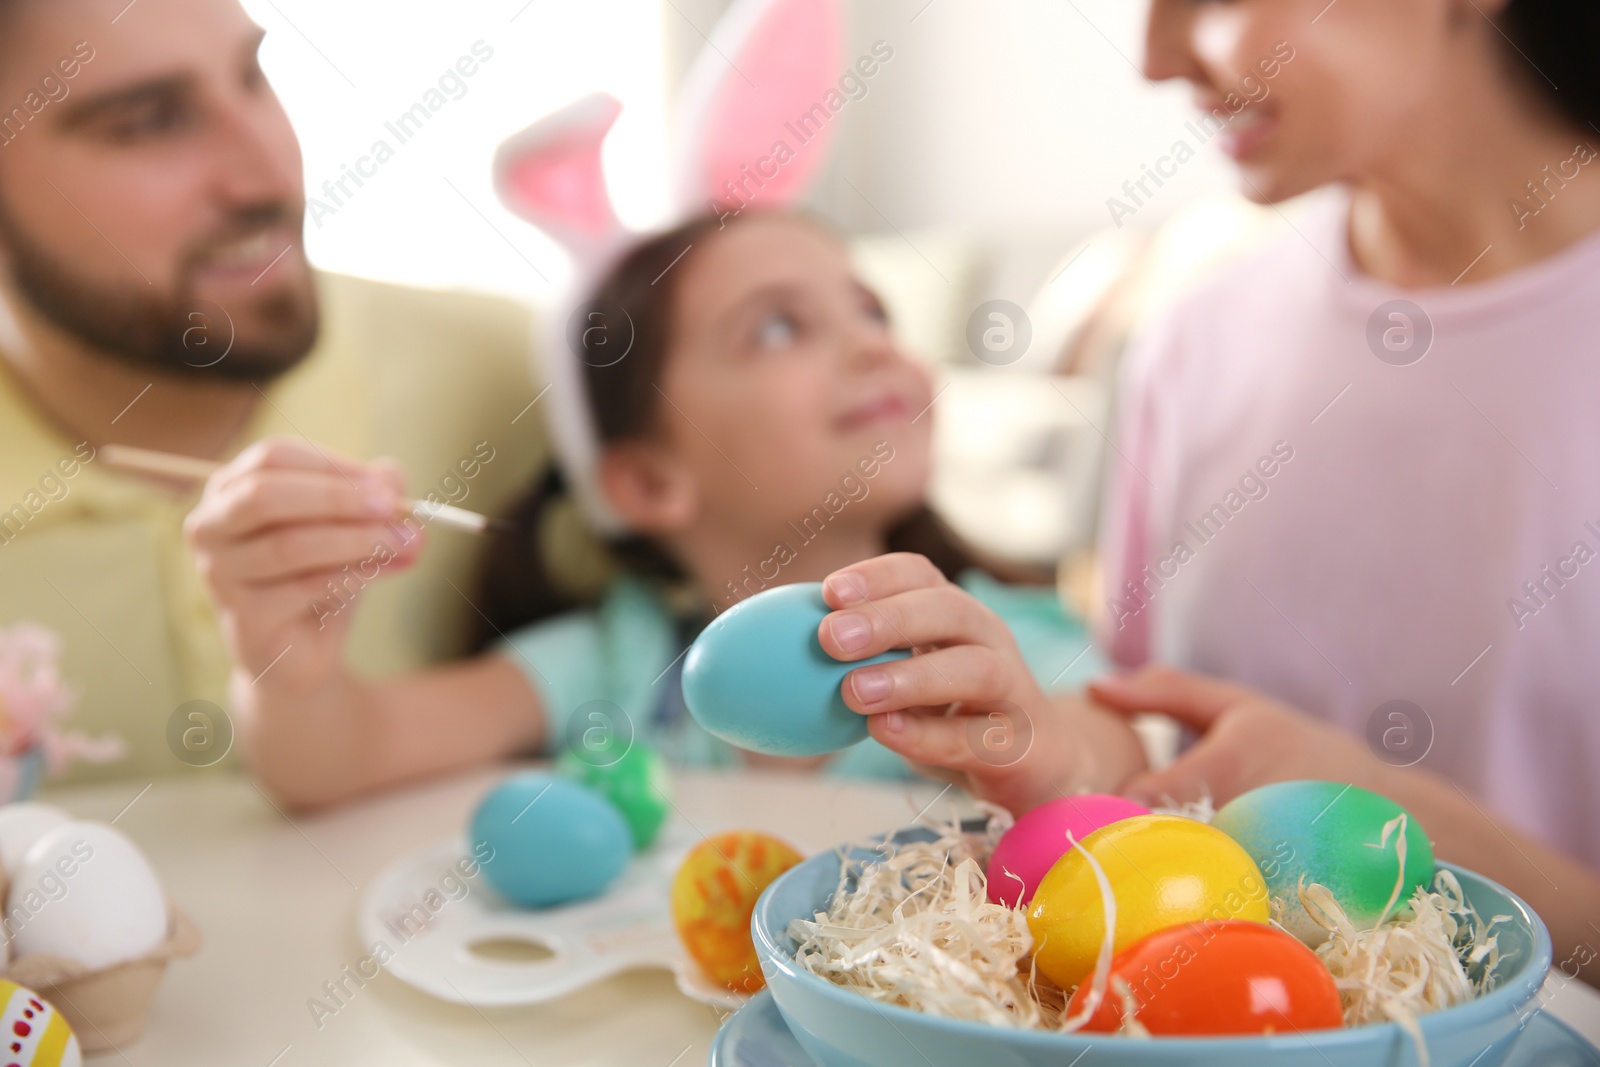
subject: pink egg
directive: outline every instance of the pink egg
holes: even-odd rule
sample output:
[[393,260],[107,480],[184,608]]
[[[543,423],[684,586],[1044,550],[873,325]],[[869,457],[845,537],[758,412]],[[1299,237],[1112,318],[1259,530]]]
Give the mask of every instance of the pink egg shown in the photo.
[[1112,795],[1084,794],[1052,800],[1027,812],[998,841],[987,868],[987,896],[990,901],[1014,907],[1024,906],[1031,900],[1039,883],[1059,858],[1072,847],[1066,837],[1068,831],[1078,841],[1099,828],[1129,817],[1151,814],[1146,808],[1130,800]]

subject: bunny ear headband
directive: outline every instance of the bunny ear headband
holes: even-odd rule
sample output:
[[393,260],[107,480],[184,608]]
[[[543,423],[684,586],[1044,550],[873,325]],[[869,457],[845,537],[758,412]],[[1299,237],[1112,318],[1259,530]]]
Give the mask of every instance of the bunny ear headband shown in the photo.
[[[735,212],[751,206],[780,207],[796,202],[822,168],[833,129],[824,100],[839,78],[842,29],[837,0],[736,0],[708,38],[682,88],[675,126],[675,222],[706,212]],[[599,533],[613,536],[626,530],[605,501],[598,479],[600,445],[584,380],[584,363],[568,324],[608,268],[646,235],[629,231],[616,217],[602,171],[601,146],[622,108],[618,100],[597,92],[550,114],[502,144],[493,163],[496,188],[505,205],[565,245],[578,267],[570,290],[552,306],[544,332],[551,430],[557,459],[590,525]]]

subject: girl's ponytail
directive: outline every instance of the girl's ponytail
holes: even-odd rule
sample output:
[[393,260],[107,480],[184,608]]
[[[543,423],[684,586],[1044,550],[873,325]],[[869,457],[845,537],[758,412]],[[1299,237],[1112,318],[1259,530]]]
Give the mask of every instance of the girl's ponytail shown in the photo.
[[561,469],[554,464],[489,530],[481,565],[481,577],[473,603],[478,610],[472,614],[470,651],[479,652],[526,624],[576,608],[586,599],[549,572],[548,556],[543,543],[554,509],[569,498]]

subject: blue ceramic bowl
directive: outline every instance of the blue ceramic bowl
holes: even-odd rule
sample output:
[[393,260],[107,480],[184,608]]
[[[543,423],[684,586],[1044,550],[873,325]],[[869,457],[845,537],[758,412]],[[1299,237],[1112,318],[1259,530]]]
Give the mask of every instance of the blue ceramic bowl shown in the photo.
[[[940,1018],[870,1000],[796,968],[793,959],[795,942],[786,934],[790,921],[825,910],[838,883],[839,855],[833,850],[812,857],[779,877],[761,896],[752,915],[752,934],[769,989],[791,1032],[819,1067],[1163,1067],[1419,1067],[1413,1041],[1395,1023],[1290,1036],[1131,1039],[1100,1034],[1076,1035],[1016,1030]],[[1433,1067],[1499,1067],[1532,1013],[1525,1007],[1541,985],[1551,964],[1551,942],[1544,924],[1523,901],[1497,884],[1463,869],[1441,864],[1456,875],[1469,901],[1485,918],[1506,913],[1513,919],[1497,928],[1503,953],[1499,989],[1472,1002],[1426,1016],[1420,1021]],[[933,834],[922,827],[895,833],[895,841],[933,840]],[[858,849],[852,856],[868,858],[872,852]]]

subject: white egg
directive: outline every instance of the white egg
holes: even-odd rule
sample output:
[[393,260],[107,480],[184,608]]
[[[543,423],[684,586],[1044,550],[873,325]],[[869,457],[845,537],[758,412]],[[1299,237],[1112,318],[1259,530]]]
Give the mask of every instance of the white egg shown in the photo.
[[49,831],[34,844],[13,876],[3,923],[12,941],[13,955],[48,954],[68,958],[97,970],[144,956],[164,941],[168,932],[167,905],[160,881],[147,860],[129,838],[109,825],[74,820]]
[[31,846],[46,832],[71,820],[66,812],[51,805],[34,802],[20,802],[0,806],[0,867],[9,873],[16,870]]

